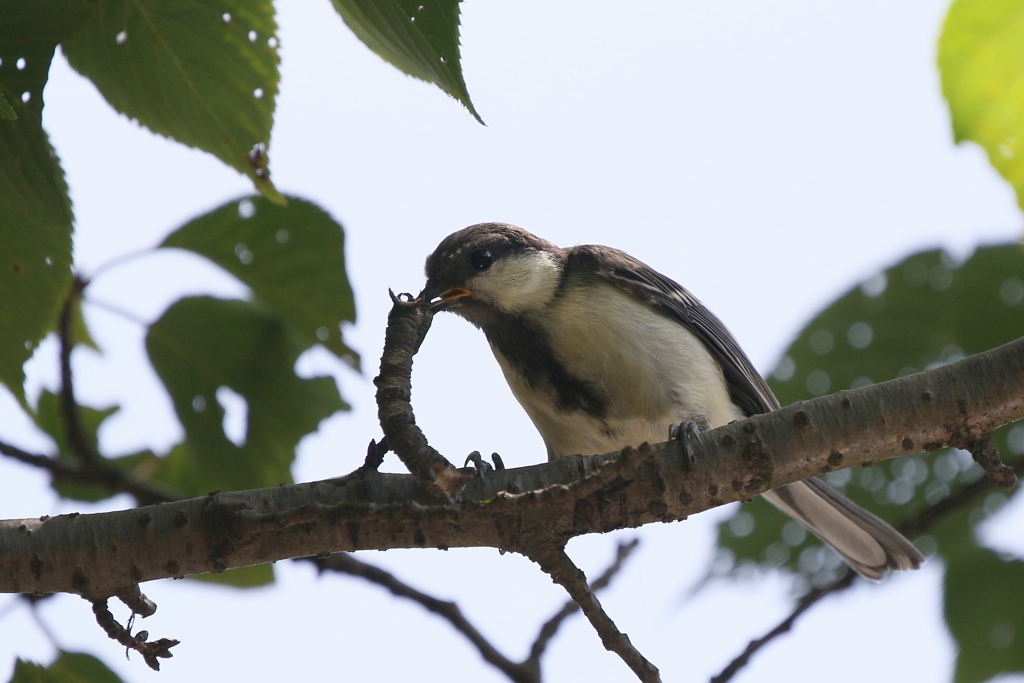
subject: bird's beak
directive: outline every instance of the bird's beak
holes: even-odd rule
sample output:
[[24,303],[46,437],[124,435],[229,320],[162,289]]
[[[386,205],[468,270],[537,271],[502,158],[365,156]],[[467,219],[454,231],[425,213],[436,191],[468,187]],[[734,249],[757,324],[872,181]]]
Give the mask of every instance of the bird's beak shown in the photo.
[[448,309],[457,304],[459,300],[472,294],[470,290],[460,287],[452,287],[442,292],[438,293],[436,287],[428,281],[427,285],[420,294],[420,298],[424,298],[430,306],[432,312],[436,313]]

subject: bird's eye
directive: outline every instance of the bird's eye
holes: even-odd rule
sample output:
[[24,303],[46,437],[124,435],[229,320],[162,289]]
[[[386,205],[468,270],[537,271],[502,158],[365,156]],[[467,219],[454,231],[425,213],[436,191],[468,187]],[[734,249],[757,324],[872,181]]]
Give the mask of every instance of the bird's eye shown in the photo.
[[489,250],[482,249],[474,252],[470,257],[470,262],[473,268],[479,271],[485,270],[491,266],[493,262],[493,258]]

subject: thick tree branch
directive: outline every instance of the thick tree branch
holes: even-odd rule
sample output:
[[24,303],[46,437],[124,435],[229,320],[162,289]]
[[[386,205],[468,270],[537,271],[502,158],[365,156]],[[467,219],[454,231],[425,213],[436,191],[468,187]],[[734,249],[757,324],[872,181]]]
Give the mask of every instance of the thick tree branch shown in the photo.
[[139,582],[340,551],[405,547],[492,547],[521,552],[538,532],[563,542],[578,535],[673,520],[834,469],[873,462],[924,449],[937,449],[990,433],[1000,425],[1024,418],[1024,339],[996,349],[931,371],[798,404],[708,432],[693,448],[697,463],[686,469],[677,443],[662,444],[642,453],[566,457],[543,465],[497,471],[469,482],[457,502],[443,504],[412,477],[359,470],[348,476],[320,482],[224,494],[111,513],[0,521],[0,592],[72,592],[95,598],[108,597]]

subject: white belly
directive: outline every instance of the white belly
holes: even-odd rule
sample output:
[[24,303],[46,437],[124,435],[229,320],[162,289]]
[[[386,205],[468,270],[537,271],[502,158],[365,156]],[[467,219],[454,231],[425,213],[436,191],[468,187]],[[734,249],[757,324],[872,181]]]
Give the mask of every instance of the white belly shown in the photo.
[[559,410],[550,391],[531,387],[524,377],[491,345],[511,389],[540,432],[552,458],[572,454],[601,454],[646,442],[655,443],[667,440],[669,424],[690,420],[712,428],[743,417],[731,401],[720,367],[698,338],[684,326],[648,308],[612,286],[604,285],[574,287],[550,307],[547,316],[539,321],[548,330],[553,353],[571,374],[595,387],[611,399],[605,419],[599,419],[581,410]]

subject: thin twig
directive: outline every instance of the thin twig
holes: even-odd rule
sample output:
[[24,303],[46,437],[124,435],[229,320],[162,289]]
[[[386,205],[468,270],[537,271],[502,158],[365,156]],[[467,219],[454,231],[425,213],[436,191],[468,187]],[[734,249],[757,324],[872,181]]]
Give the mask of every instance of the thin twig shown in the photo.
[[521,664],[516,663],[503,656],[465,617],[456,603],[441,600],[423,593],[407,585],[388,572],[360,561],[348,553],[335,553],[325,558],[310,558],[322,571],[329,570],[360,577],[384,587],[394,595],[412,600],[432,612],[444,618],[473,644],[484,659],[507,675],[515,683],[536,683],[540,680]]
[[[796,608],[782,622],[763,637],[754,641],[718,675],[711,679],[711,683],[726,683],[744,666],[748,663],[752,655],[775,638],[789,631],[797,618],[823,597],[840,592],[853,585],[856,575],[848,570],[846,574],[829,587],[815,590],[802,598],[797,604]],[[949,513],[975,500],[983,493],[991,489],[995,483],[990,479],[982,479],[964,486],[938,503],[929,506],[913,517],[896,526],[903,535],[917,536],[931,529]],[[1010,465],[1003,465],[1018,475],[1024,474],[1024,458],[1020,458]]]
[[148,327],[150,323],[145,320],[141,317],[135,314],[108,302],[98,299],[93,296],[83,297],[83,301],[89,305],[117,316],[143,327]]
[[[556,633],[561,624],[566,618],[579,611],[580,607],[575,601],[569,601],[553,617],[543,624],[531,648],[530,655],[524,664],[536,662],[539,667],[539,661],[551,639]],[[639,543],[639,539],[634,539],[630,542],[618,544],[616,558],[600,577],[591,584],[591,590],[597,592],[608,586],[613,578],[620,570],[626,560]]]
[[561,547],[537,541],[534,547],[524,553],[557,583],[563,587],[580,607],[600,637],[606,649],[617,654],[635,674],[639,680],[645,683],[661,683],[659,670],[634,647],[626,634],[622,633],[604,610],[587,581],[583,572],[579,570]]
[[149,667],[156,671],[160,670],[159,658],[172,658],[171,648],[179,644],[179,640],[163,638],[156,641],[148,641],[148,631],[140,631],[134,636],[114,619],[107,606],[107,600],[92,600],[93,610],[97,622],[109,637],[129,649],[140,653]]
[[26,464],[49,471],[57,481],[72,481],[96,484],[104,486],[112,493],[128,493],[136,498],[139,505],[146,505],[161,502],[172,502],[181,498],[158,486],[141,482],[110,464],[110,460],[103,458],[97,466],[87,470],[60,459],[38,454],[30,453],[10,444],[0,441],[0,453]]
[[30,453],[0,440],[0,453],[26,464],[46,470],[56,477],[74,479],[79,477],[83,474],[79,468],[57,459],[43,455]]
[[[474,645],[485,660],[507,675],[514,683],[540,683],[542,679],[540,660],[548,644],[566,618],[579,610],[579,606],[574,602],[570,601],[542,626],[528,658],[522,662],[514,662],[503,655],[467,620],[455,603],[439,600],[405,584],[390,573],[363,562],[348,553],[335,553],[327,557],[305,558],[317,565],[321,572],[330,570],[362,578],[386,588],[394,595],[412,600],[430,611],[447,620]],[[592,591],[598,591],[608,586],[640,541],[636,540],[619,544],[614,562],[591,586]]]
[[61,649],[55,636],[51,630],[42,618],[37,607],[37,603],[35,602],[29,601],[29,612],[33,620],[42,633],[45,635],[55,649]]
[[58,329],[60,342],[60,359],[62,384],[61,397],[61,408],[67,440],[72,450],[81,461],[84,469],[88,470],[99,465],[101,457],[87,435],[82,424],[81,412],[74,396],[73,376],[70,359],[75,344],[72,329],[73,310],[87,282],[75,275],[72,288],[65,300],[60,313]]
[[148,247],[120,255],[105,263],[100,265],[92,274],[88,279],[93,280],[102,274],[116,267],[155,252],[158,247]]
[[967,444],[967,448],[976,462],[984,469],[986,476],[994,480],[1001,489],[1007,491],[1013,490],[1017,482],[1017,476],[1012,467],[1003,463],[998,450],[992,441],[991,434],[985,434],[979,439]]
[[741,668],[747,664],[752,655],[769,642],[780,635],[789,631],[797,618],[826,595],[843,590],[852,584],[857,575],[850,569],[836,582],[827,588],[817,589],[802,598],[791,614],[762,638],[752,641],[740,656],[733,660],[719,675],[712,678],[710,683],[727,683]]

